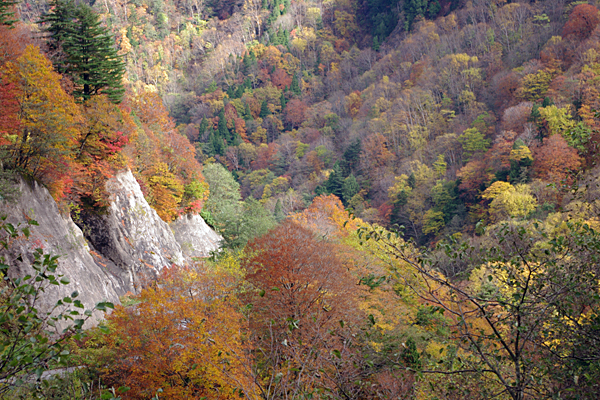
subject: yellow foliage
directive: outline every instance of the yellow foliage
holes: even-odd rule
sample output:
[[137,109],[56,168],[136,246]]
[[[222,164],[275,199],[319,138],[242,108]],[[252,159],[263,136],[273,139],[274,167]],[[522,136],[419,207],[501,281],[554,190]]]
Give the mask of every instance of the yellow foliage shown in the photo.
[[496,196],[490,205],[490,213],[498,219],[501,219],[507,216],[515,218],[525,218],[532,212],[535,210],[538,204],[535,198],[531,195],[529,186],[524,184],[520,184],[513,187],[510,187]]
[[481,198],[493,200],[499,195],[504,192],[514,188],[510,183],[502,181],[496,181],[481,194]]
[[408,197],[412,192],[412,188],[408,184],[408,176],[402,173],[402,175],[395,177],[394,183],[388,190],[388,197],[390,201],[395,202],[398,200],[398,196],[402,193]]

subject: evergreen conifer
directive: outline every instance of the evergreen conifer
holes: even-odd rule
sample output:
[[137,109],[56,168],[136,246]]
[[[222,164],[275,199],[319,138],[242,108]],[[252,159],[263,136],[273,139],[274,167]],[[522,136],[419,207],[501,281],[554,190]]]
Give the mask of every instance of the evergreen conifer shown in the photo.
[[18,2],[15,0],[0,0],[0,25],[6,25],[11,26],[17,21],[13,19],[14,15],[13,6]]
[[56,0],[51,4],[55,7],[52,12],[43,16],[40,22],[50,23],[46,31],[50,33],[50,47],[62,51],[63,56],[57,56],[55,60],[59,72],[68,74],[72,77],[75,85],[73,96],[83,103],[92,96],[103,93],[107,95],[113,103],[117,103],[121,101],[124,91],[122,80],[125,68],[122,57],[117,54],[113,38],[101,24],[99,17],[89,6],[83,3],[76,5],[72,0]]
[[268,101],[264,100],[261,105],[261,107],[259,115],[260,118],[265,118],[266,116],[270,115],[270,113],[267,102]]
[[285,108],[287,103],[285,96],[285,91],[282,91],[280,99],[281,107],[282,112]]
[[299,81],[296,74],[294,74],[292,80],[291,87],[290,85],[290,90],[297,95],[300,95],[301,93],[300,84],[299,86]]
[[221,110],[218,115],[219,120],[218,123],[217,128],[218,126],[218,132],[222,139],[225,139],[226,142],[230,144],[232,141],[231,134],[228,128],[227,129],[226,117],[225,119],[224,109],[221,109]]
[[343,186],[344,180],[339,163],[337,161],[334,165],[333,170],[330,174],[328,179],[325,185],[327,192],[335,195],[342,200],[343,196]]

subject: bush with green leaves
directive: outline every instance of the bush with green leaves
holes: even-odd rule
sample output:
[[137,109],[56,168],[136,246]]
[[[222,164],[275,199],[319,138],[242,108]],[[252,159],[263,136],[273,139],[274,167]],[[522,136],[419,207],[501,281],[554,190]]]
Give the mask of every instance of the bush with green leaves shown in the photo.
[[[0,396],[34,379],[40,379],[44,370],[54,367],[59,368],[66,365],[70,357],[70,352],[67,345],[70,339],[80,337],[83,331],[83,325],[92,315],[92,310],[86,310],[81,301],[76,298],[80,295],[75,291],[70,295],[58,300],[50,309],[42,309],[40,305],[41,299],[51,287],[70,284],[68,279],[57,273],[58,257],[47,254],[40,248],[34,250],[30,273],[22,277],[14,277],[10,270],[15,264],[24,262],[21,255],[11,258],[5,254],[14,240],[27,240],[30,235],[30,225],[38,225],[34,220],[22,227],[6,222],[6,217],[1,217],[0,222],[0,254],[5,253],[0,258],[0,351]],[[110,302],[97,303],[95,309],[103,311],[114,306]]]

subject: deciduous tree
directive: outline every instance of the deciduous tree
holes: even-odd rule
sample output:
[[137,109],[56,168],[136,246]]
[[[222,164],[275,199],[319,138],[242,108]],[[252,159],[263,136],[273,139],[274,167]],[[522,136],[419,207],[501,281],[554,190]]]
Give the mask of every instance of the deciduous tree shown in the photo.
[[203,266],[196,265],[183,269],[173,268],[164,270],[158,282],[143,290],[139,298],[141,302],[132,308],[118,307],[108,318],[111,327],[110,344],[117,353],[117,361],[106,370],[106,379],[117,386],[126,386],[131,388],[121,396],[125,399],[146,399],[155,396],[176,399],[204,398],[219,399],[253,398],[253,385],[247,373],[246,344],[243,343],[244,323],[234,296],[229,293],[234,282],[231,276],[221,271],[208,272]]
[[353,340],[351,333],[356,326],[357,311],[353,280],[344,266],[336,256],[334,247],[330,244],[317,240],[312,232],[291,221],[287,221],[267,234],[249,243],[242,265],[248,272],[247,279],[254,289],[247,294],[246,301],[252,305],[250,321],[256,348],[257,366],[262,398],[269,399],[285,397],[295,398],[312,393],[314,397],[328,392],[336,398],[352,397],[351,385],[344,385],[340,375],[358,376],[352,366],[351,359]]

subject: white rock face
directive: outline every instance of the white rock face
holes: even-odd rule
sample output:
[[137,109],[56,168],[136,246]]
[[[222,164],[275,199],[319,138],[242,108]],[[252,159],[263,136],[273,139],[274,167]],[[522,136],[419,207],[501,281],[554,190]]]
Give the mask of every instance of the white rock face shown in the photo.
[[110,206],[106,215],[93,215],[87,214],[82,217],[86,235],[96,250],[115,265],[120,271],[120,277],[127,282],[128,290],[138,292],[146,279],[151,279],[157,276],[162,268],[175,264],[180,265],[185,262],[183,253],[170,228],[147,203],[133,174],[128,170],[117,174],[107,182],[107,190],[110,196]]
[[184,254],[188,257],[205,257],[209,256],[210,252],[218,250],[221,242],[223,238],[208,226],[201,216],[196,214],[188,214],[179,217],[177,220],[173,221],[170,225],[176,239],[180,245]]
[[[61,215],[56,204],[46,189],[35,182],[30,185],[22,180],[19,184],[21,195],[16,203],[0,203],[0,214],[7,215],[7,222],[17,225],[26,226],[25,222],[29,219],[35,220],[39,225],[30,227],[31,233],[29,240],[19,240],[12,242],[8,252],[4,253],[11,277],[22,277],[32,272],[31,263],[34,259],[34,250],[41,247],[47,253],[59,256],[57,272],[70,280],[70,284],[57,286],[51,285],[40,300],[39,309],[48,310],[60,299],[76,291],[80,293],[79,298],[87,309],[92,309],[95,304],[102,301],[108,301],[119,304],[119,296],[126,293],[125,282],[105,267],[95,261],[79,227],[73,223],[71,217]],[[103,317],[99,311],[93,317],[92,323]],[[20,262],[15,259],[20,254],[24,261]]]
[[[199,215],[182,216],[169,227],[147,203],[136,180],[130,170],[118,174],[107,182],[107,190],[110,196],[110,206],[103,214],[82,212],[77,226],[70,217],[61,215],[56,204],[46,189],[36,183],[29,184],[21,180],[19,185],[22,195],[16,203],[0,203],[0,215],[7,214],[7,222],[17,225],[29,219],[37,220],[39,226],[32,227],[30,239],[14,241],[8,251],[3,253],[10,266],[10,274],[14,277],[22,277],[31,273],[34,250],[42,246],[46,252],[60,256],[57,273],[64,275],[72,283],[61,286],[52,286],[41,299],[40,309],[48,310],[59,300],[77,290],[80,294],[79,298],[89,310],[98,302],[107,301],[119,304],[119,297],[129,292],[137,293],[166,266],[189,263],[192,257],[205,257],[212,251],[218,249],[222,238],[209,227]],[[103,314],[99,312],[94,314],[93,323],[101,319]],[[17,255],[22,255],[24,262],[17,262]]]

